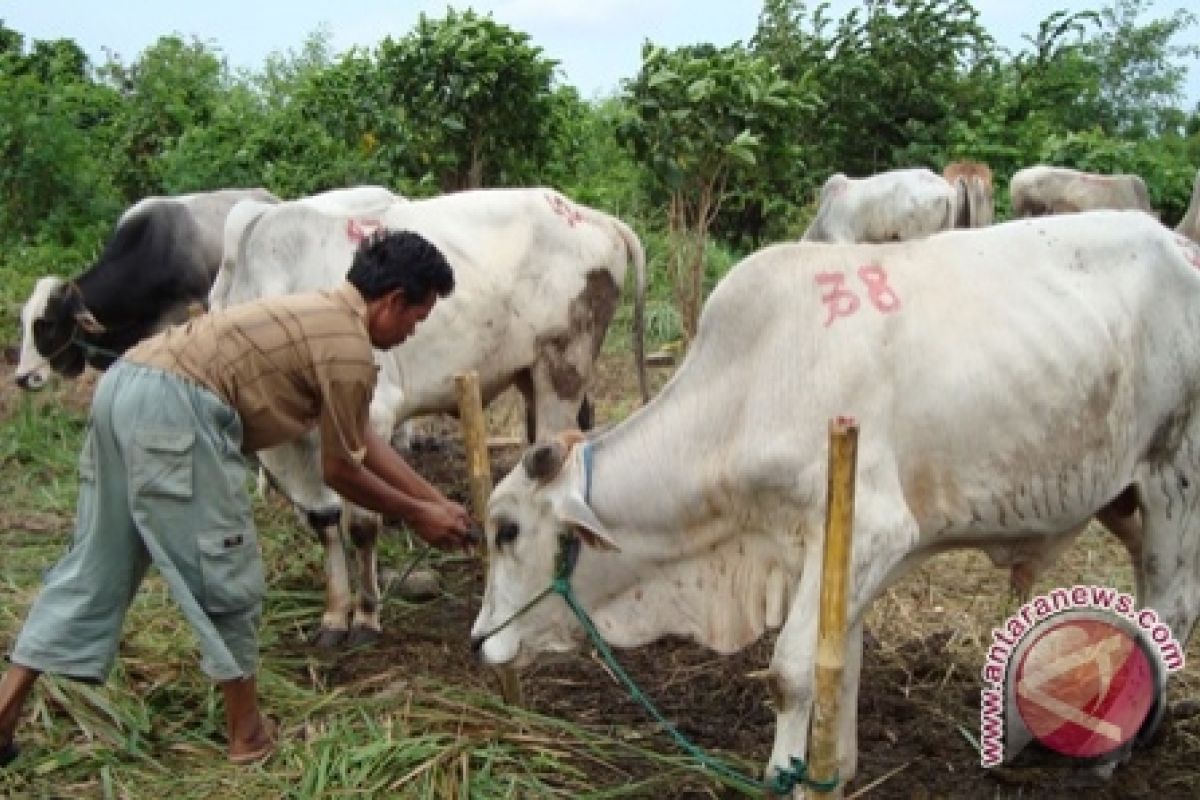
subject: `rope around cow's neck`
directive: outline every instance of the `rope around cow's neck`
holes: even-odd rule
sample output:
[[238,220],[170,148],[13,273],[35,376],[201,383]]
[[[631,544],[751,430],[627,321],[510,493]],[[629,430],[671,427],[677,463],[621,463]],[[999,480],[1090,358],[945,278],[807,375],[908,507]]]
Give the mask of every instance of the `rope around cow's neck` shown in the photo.
[[627,690],[665,730],[678,746],[703,767],[744,791],[769,792],[775,795],[786,795],[800,785],[820,793],[830,792],[837,788],[840,779],[835,775],[830,781],[818,781],[808,777],[808,765],[801,757],[791,757],[787,768],[777,770],[769,781],[758,780],[735,769],[726,763],[711,756],[681,733],[675,725],[666,718],[618,663],[611,649],[576,597],[570,583],[570,577],[578,560],[580,541],[575,534],[562,534],[559,539],[559,549],[556,559],[556,572],[551,584],[498,626],[487,632],[481,639],[486,639],[504,629],[551,593],[558,594],[576,616],[591,642],[612,672],[624,685]]
[[[78,319],[73,319],[73,327],[65,343],[48,356],[44,356],[44,363],[53,367],[52,361],[73,346],[79,347],[83,352],[85,359],[89,361],[96,355],[101,355],[115,361],[122,357],[122,353],[107,349],[96,345],[86,340],[81,334],[82,327]],[[90,314],[84,301],[82,291],[74,280],[66,283],[68,293],[73,293],[77,296],[81,307]],[[121,325],[115,326],[105,326],[104,331],[123,330],[133,326],[136,322],[132,321]]]

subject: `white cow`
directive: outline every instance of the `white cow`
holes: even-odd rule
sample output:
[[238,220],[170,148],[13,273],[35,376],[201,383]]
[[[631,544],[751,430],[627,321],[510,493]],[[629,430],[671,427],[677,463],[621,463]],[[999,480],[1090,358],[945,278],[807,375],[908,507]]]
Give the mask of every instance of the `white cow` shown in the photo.
[[1175,229],[1176,232],[1196,242],[1200,242],[1200,170],[1198,170],[1194,181],[1193,190],[1189,205],[1183,217]]
[[1152,211],[1145,182],[1140,176],[1129,174],[1100,175],[1062,167],[1038,165],[1017,170],[1010,182],[1010,198],[1013,218],[1106,209]]
[[[232,215],[233,223],[246,225],[242,234],[230,231],[230,241],[237,240],[236,258],[209,301],[217,309],[255,298],[332,286],[343,280],[361,236],[380,227],[417,231],[440,248],[453,268],[456,286],[404,346],[376,356],[381,369],[371,407],[371,426],[387,439],[411,416],[457,411],[454,375],[476,370],[485,404],[514,384],[524,396],[529,440],[574,425],[630,261],[636,268],[635,353],[643,395],[642,322],[645,279],[643,249],[635,233],[619,219],[573,202],[551,189],[464,191],[426,200],[386,203],[383,208],[344,210],[335,202],[298,201],[252,213]],[[316,437],[259,453],[259,459],[273,480],[318,531],[327,551],[327,607],[316,639],[327,647],[345,639],[349,620],[351,645],[372,640],[380,631],[374,545],[380,528],[377,518],[356,513],[346,522],[360,555],[360,602],[353,604],[339,530],[340,499],[322,482]]]
[[778,245],[747,258],[720,283],[705,306],[696,340],[676,375],[648,406],[586,445],[540,444],[496,487],[489,504],[487,531],[491,556],[483,603],[473,627],[473,643],[487,664],[526,666],[540,652],[572,650],[582,639],[581,627],[557,597],[516,613],[551,582],[560,534],[572,531],[585,543],[572,579],[575,593],[606,639],[618,646],[638,646],[666,635],[687,636],[722,653],[737,651],[782,624],[770,668],[778,724],[767,775],[804,755],[811,708],[827,474],[828,420],[848,414],[860,424],[846,667],[839,729],[840,775],[852,778],[856,762],[855,714],[865,611],[881,592],[931,555],[951,548],[976,547],[1005,555],[1054,547],[1096,515],[1130,547],[1141,605],[1153,608],[1185,642],[1200,610],[1200,472],[1200,250],[1142,213],[1102,212],[1015,222],[894,245]]
[[[100,258],[68,286],[61,277],[49,276],[39,279],[21,312],[22,340],[15,380],[23,390],[42,389],[54,369],[72,377],[81,371],[85,361],[103,369],[112,358],[87,356],[73,341],[81,337],[108,352],[119,353],[169,323],[186,319],[191,304],[202,304],[221,264],[225,218],[235,204],[250,198],[269,205],[279,200],[265,189],[227,189],[176,196],[144,198],[126,210],[118,220]],[[38,344],[34,325],[41,320],[42,344]]]
[[851,243],[856,242],[876,243],[916,239],[954,227],[957,198],[955,190],[946,180],[924,167],[889,171],[853,180],[840,172],[828,178],[822,189],[817,213],[802,237],[802,241]]

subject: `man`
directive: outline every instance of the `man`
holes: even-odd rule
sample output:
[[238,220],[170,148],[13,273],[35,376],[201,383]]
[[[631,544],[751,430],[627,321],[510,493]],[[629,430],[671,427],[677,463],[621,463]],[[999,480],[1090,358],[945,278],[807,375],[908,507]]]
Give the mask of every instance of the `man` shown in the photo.
[[23,704],[42,671],[95,682],[104,682],[115,659],[124,615],[150,563],[157,567],[198,638],[202,669],[220,685],[224,696],[230,761],[240,765],[269,757],[276,745],[276,725],[259,711],[256,689],[257,631],[265,589],[263,569],[246,486],[245,455],[319,429],[325,482],[348,500],[389,517],[403,519],[424,540],[441,548],[468,547],[470,522],[467,512],[417,475],[368,424],[368,408],[377,376],[371,348],[387,349],[402,343],[455,284],[450,266],[431,243],[411,232],[382,232],[362,242],[343,285],[331,291],[276,297],[213,313],[165,331],[135,346],[101,378],[96,390],[80,464],[80,491],[73,547],[49,573],[10,655],[12,666],[0,681],[0,767],[17,757],[14,735]]

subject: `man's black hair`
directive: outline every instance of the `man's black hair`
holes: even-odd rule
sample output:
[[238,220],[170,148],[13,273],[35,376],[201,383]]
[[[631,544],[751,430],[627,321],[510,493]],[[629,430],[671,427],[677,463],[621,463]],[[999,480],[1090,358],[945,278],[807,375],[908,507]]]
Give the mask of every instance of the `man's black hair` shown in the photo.
[[443,297],[451,293],[454,287],[454,279],[452,269],[439,249],[419,234],[409,231],[389,231],[380,229],[361,242],[348,273],[347,278],[368,301],[377,299],[397,289],[403,290],[406,303],[417,304],[427,301],[434,292]]

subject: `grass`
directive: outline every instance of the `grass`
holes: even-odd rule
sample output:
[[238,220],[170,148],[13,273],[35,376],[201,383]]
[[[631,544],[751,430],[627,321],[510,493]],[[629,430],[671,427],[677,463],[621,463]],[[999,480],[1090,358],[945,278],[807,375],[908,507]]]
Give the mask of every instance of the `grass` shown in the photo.
[[[643,747],[638,740],[601,725],[581,725],[502,704],[494,692],[445,682],[398,659],[346,681],[342,669],[355,655],[318,656],[302,645],[323,604],[321,553],[288,510],[269,502],[255,501],[270,586],[261,633],[260,695],[265,707],[284,720],[285,738],[280,752],[263,767],[233,768],[225,763],[223,710],[218,691],[198,668],[194,640],[161,580],[152,572],[129,610],[117,668],[101,688],[45,675],[37,686],[18,735],[24,753],[15,768],[0,772],[0,798],[347,798],[603,798],[659,796],[696,777],[685,759]],[[0,541],[5,551],[0,577],[0,647],[8,650],[37,591],[43,571],[60,556],[71,531],[77,486],[76,457],[87,422],[82,405],[66,396],[70,384],[60,383],[42,395],[11,398],[0,428],[0,469],[6,488],[0,510]],[[380,559],[401,563],[405,553],[397,537],[388,537]]]

